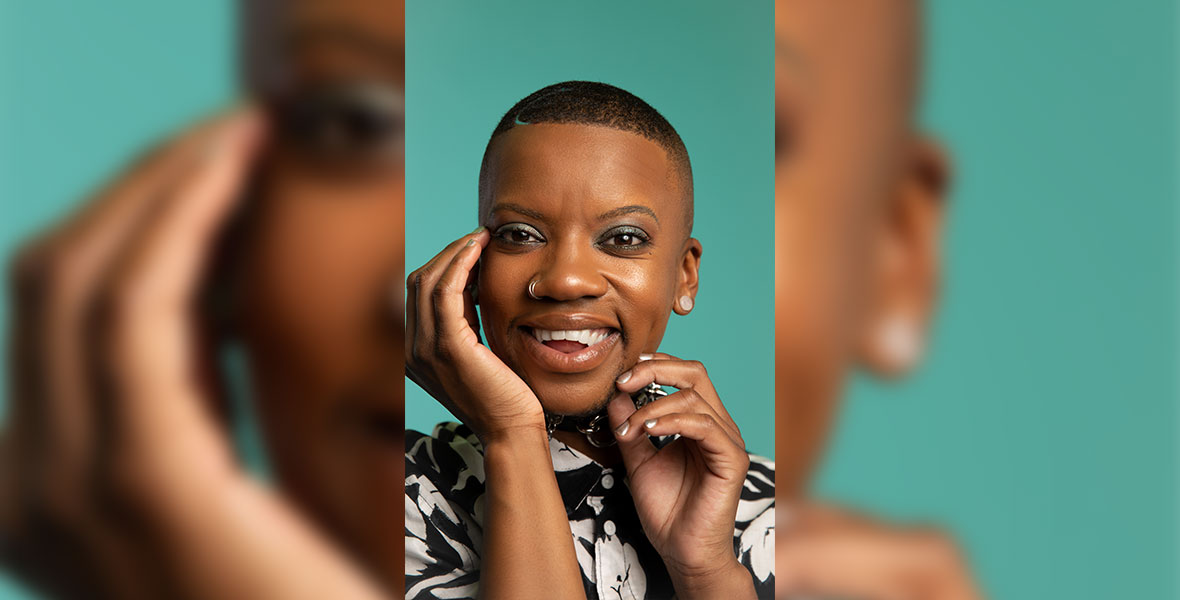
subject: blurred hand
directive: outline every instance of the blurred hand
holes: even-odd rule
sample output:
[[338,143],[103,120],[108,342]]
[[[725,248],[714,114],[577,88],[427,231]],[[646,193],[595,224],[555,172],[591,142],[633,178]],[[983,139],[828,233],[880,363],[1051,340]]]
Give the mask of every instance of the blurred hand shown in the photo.
[[13,333],[11,349],[11,413],[0,447],[0,537],[4,561],[36,586],[58,596],[131,598],[320,597],[330,588],[350,598],[373,593],[278,497],[255,485],[239,470],[217,420],[215,363],[198,304],[214,241],[235,205],[264,134],[263,118],[247,106],[204,123],[166,143],[117,179],[86,206],[24,249],[12,266]]
[[469,289],[472,271],[491,235],[482,227],[475,232],[454,241],[425,265],[409,275],[407,281],[406,349],[406,374],[483,439],[499,436],[519,427],[546,428],[541,404],[527,384],[488,348],[480,342],[475,304]]
[[[733,539],[737,508],[750,460],[738,427],[726,411],[701,362],[681,360],[666,354],[655,354],[618,378],[619,391],[607,408],[628,474],[629,486],[646,535],[665,562],[680,598],[754,598],[754,588],[750,573],[736,559]],[[630,395],[652,383],[675,387],[678,391],[636,410]],[[678,439],[658,451],[647,436],[665,436],[680,435]]]
[[785,600],[795,598],[846,598],[852,600],[980,600],[983,596],[974,581],[963,557],[952,540],[943,533],[929,528],[896,526],[884,523],[834,507],[820,504],[803,504],[781,514],[784,525],[776,530],[776,597]]

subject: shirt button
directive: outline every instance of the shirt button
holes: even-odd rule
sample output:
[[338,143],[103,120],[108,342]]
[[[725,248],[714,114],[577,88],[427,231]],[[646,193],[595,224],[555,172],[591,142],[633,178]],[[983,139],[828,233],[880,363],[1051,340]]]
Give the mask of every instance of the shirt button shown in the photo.
[[604,489],[611,489],[614,484],[614,477],[608,473],[603,475],[601,479],[601,483]]
[[616,532],[616,527],[612,520],[606,520],[603,526],[604,531],[607,536],[614,536]]

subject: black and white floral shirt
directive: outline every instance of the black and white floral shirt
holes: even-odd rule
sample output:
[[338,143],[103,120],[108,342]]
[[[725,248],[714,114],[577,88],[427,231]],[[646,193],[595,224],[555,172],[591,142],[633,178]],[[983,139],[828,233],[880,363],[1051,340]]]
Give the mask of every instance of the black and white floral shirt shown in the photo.
[[[408,600],[476,598],[479,580],[485,503],[483,498],[485,482],[482,445],[469,428],[457,423],[438,424],[431,436],[408,430],[406,437],[406,596]],[[624,479],[625,469],[604,467],[555,438],[549,442],[558,485],[566,508],[587,599],[601,600],[673,599],[673,587],[662,561],[645,536]],[[739,504],[734,532],[734,550],[741,563],[751,572],[760,598],[772,598],[774,583],[774,462],[753,455]]]

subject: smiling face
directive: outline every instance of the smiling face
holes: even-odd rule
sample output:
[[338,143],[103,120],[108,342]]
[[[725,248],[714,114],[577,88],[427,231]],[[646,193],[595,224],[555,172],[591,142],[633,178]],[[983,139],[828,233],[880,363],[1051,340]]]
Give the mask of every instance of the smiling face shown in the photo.
[[498,136],[489,151],[486,209],[480,220],[493,234],[479,264],[478,295],[484,336],[490,348],[530,385],[548,411],[569,416],[600,411],[613,393],[615,378],[638,362],[640,353],[656,352],[677,299],[683,295],[695,298],[701,244],[690,237],[689,202],[675,167],[661,145],[638,134],[600,126],[569,124],[539,124],[516,127]]

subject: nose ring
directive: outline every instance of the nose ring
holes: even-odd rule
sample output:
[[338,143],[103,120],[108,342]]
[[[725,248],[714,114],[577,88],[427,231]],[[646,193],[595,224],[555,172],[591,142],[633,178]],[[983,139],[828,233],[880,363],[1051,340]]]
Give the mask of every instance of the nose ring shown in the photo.
[[535,287],[538,282],[538,279],[534,279],[529,282],[527,289],[527,292],[530,298],[537,300],[541,299],[535,292]]

